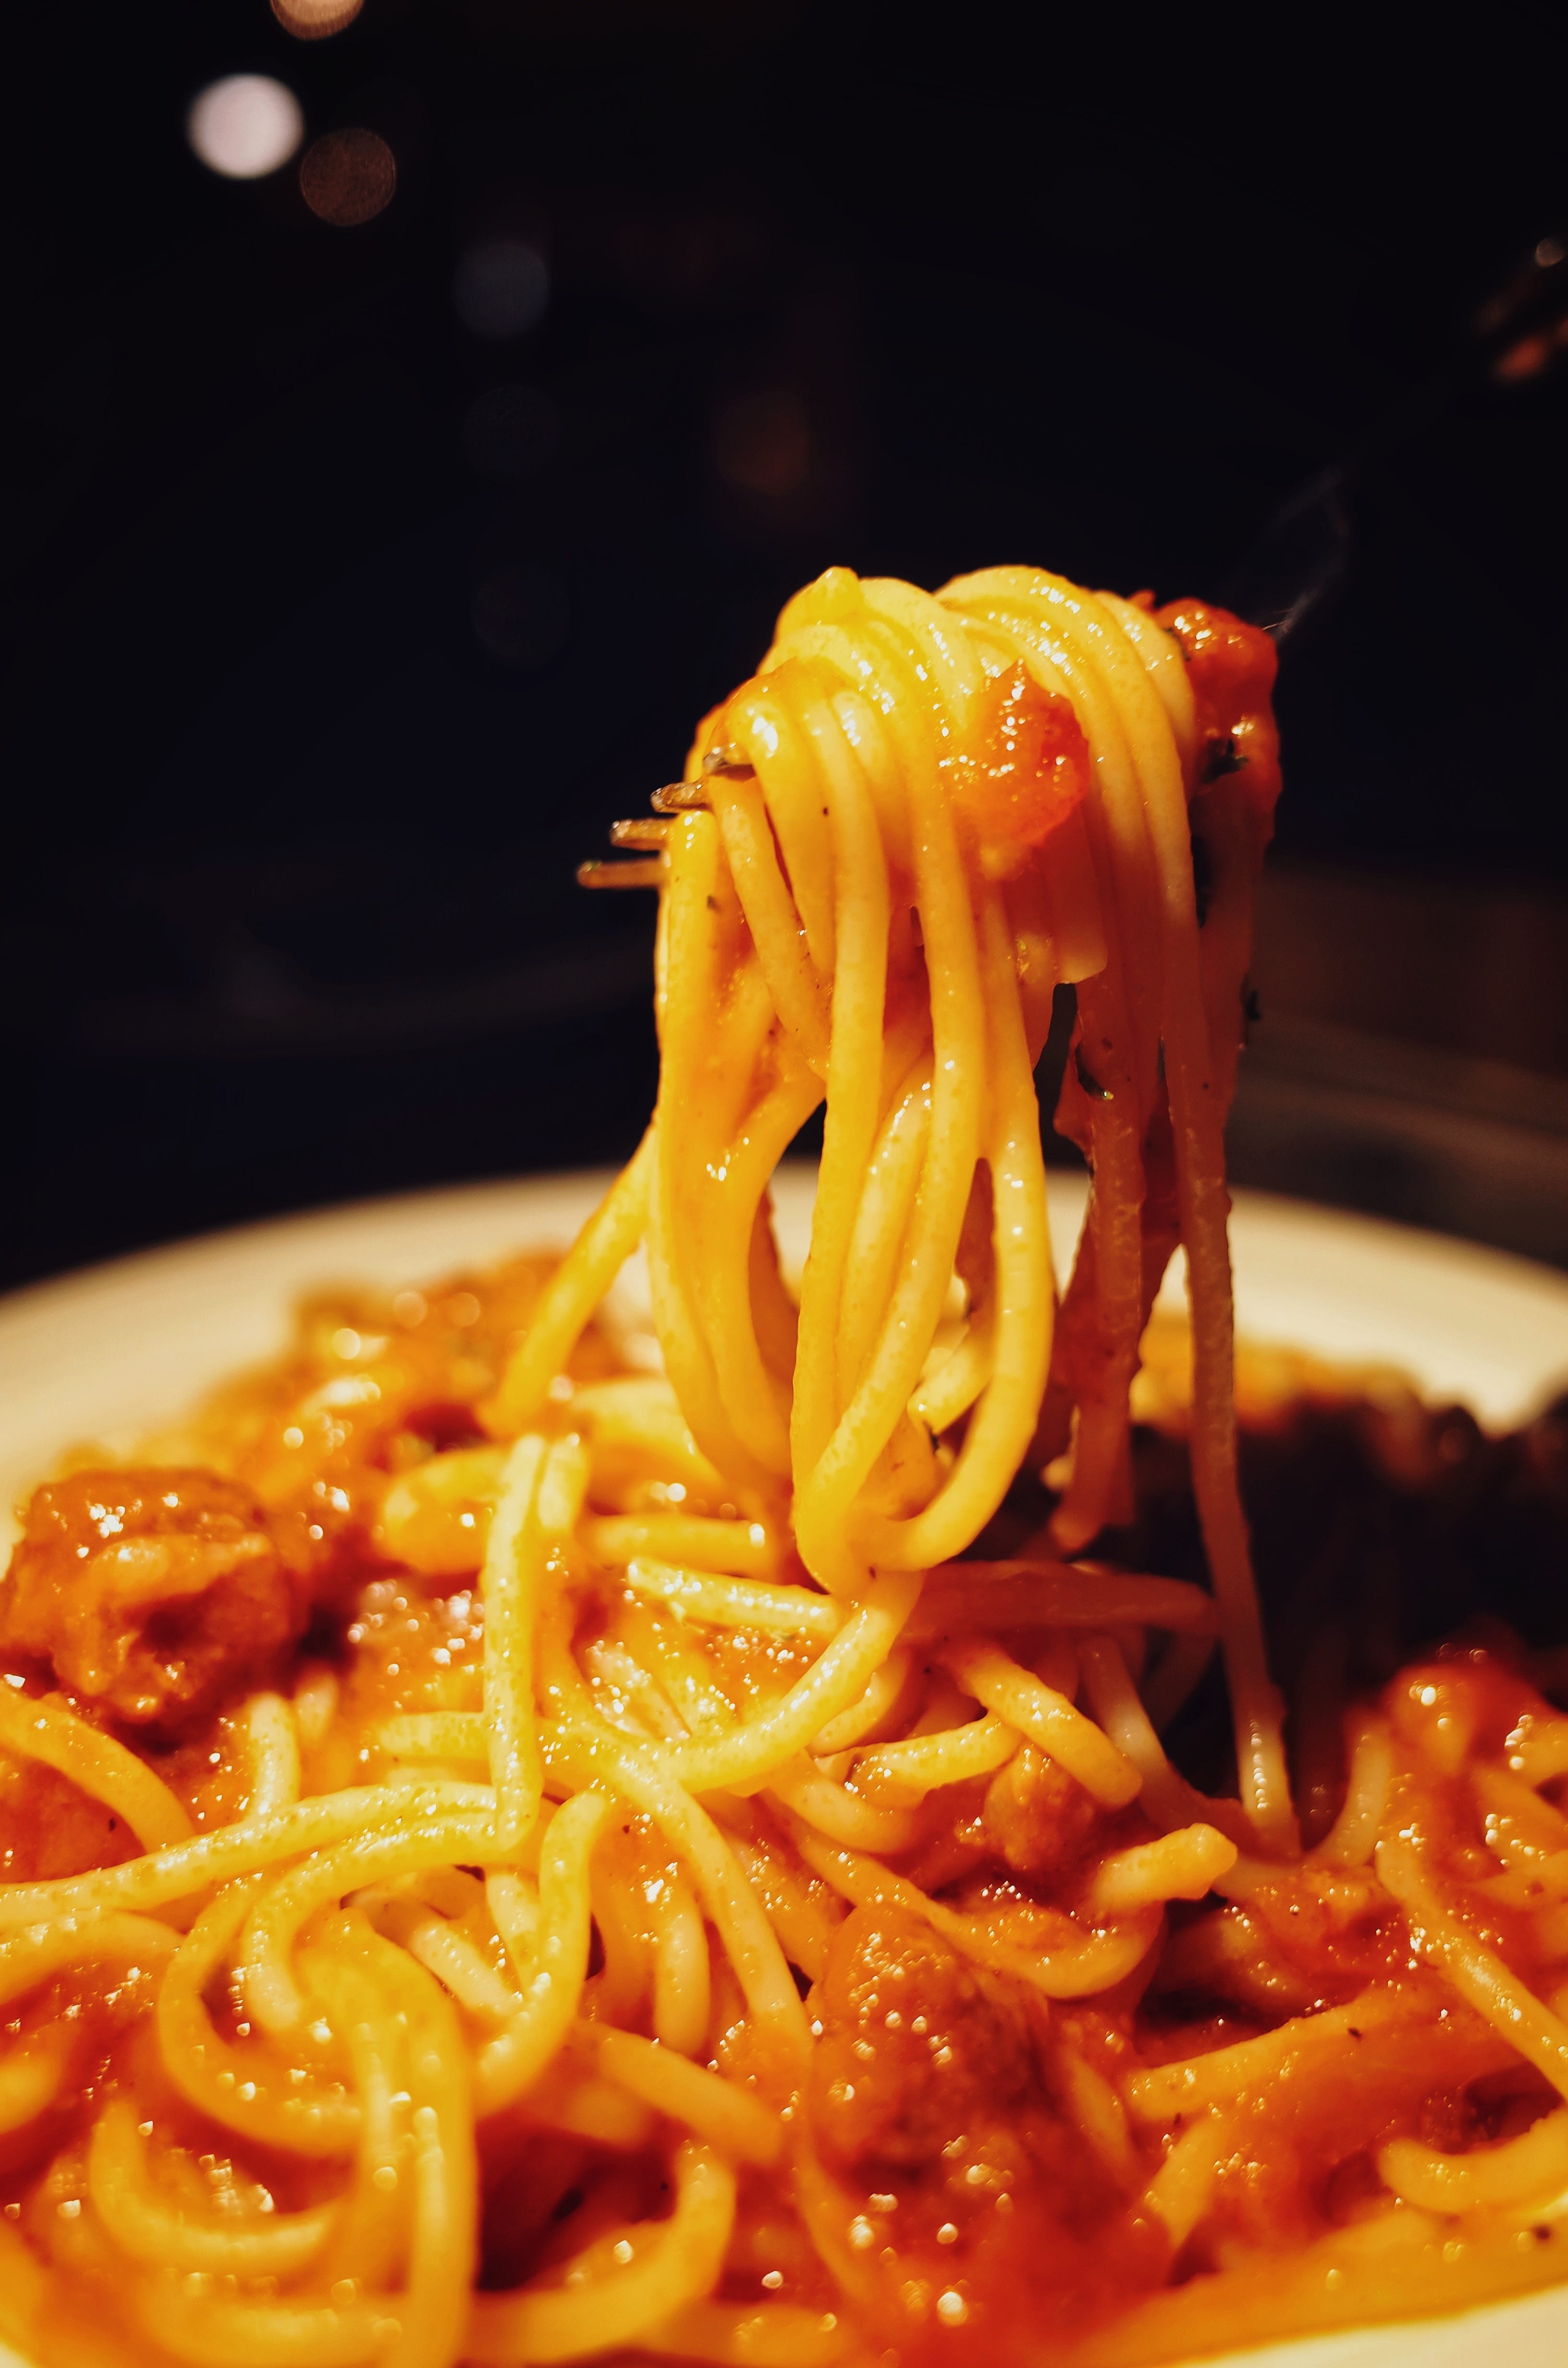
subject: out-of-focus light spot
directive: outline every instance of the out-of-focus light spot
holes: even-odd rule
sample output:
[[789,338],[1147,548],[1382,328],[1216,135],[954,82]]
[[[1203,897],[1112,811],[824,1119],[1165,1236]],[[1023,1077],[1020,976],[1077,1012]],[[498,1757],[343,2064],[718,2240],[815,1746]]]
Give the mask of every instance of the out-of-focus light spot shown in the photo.
[[273,15],[294,38],[308,40],[325,39],[346,28],[359,15],[363,0],[271,0]]
[[539,389],[523,383],[496,385],[480,395],[470,406],[461,422],[460,439],[465,458],[483,475],[505,482],[521,481],[541,466],[554,451],[559,436],[559,419],[555,404]]
[[276,171],[294,154],[303,136],[303,118],[298,100],[285,85],[268,76],[239,74],[221,79],[203,89],[191,104],[187,120],[187,139],[196,156],[214,173],[235,179],[257,179]]
[[528,670],[548,663],[563,646],[570,628],[570,609],[564,586],[549,571],[536,567],[512,567],[496,572],[477,586],[471,613],[476,636],[486,652],[500,664],[513,669]]
[[1540,241],[1534,250],[1534,262],[1542,270],[1552,268],[1563,261],[1568,250],[1562,240],[1555,236],[1546,236]]
[[335,230],[358,230],[361,222],[370,222],[390,205],[398,191],[398,160],[380,134],[357,128],[327,133],[312,141],[299,163],[299,192],[314,214]]
[[766,390],[734,398],[722,407],[713,425],[713,456],[720,476],[741,490],[777,498],[796,491],[810,475],[812,455],[810,421],[801,399],[790,390]]
[[305,154],[300,168],[300,187],[306,203],[320,219],[336,227],[356,227],[371,220],[389,205],[396,189],[396,165],[392,150],[379,135],[364,128],[348,128],[331,132],[315,141]]
[[453,304],[460,320],[472,334],[491,340],[506,340],[525,334],[542,315],[549,295],[549,268],[536,246],[517,236],[496,236],[477,242],[460,256],[453,280]]
[[1509,347],[1493,365],[1493,377],[1505,384],[1522,382],[1543,373],[1568,347],[1568,317],[1545,330],[1527,336]]
[[336,230],[356,230],[387,210],[398,187],[398,161],[381,134],[355,126],[340,132],[326,132],[306,148],[299,166],[299,190],[312,212]]

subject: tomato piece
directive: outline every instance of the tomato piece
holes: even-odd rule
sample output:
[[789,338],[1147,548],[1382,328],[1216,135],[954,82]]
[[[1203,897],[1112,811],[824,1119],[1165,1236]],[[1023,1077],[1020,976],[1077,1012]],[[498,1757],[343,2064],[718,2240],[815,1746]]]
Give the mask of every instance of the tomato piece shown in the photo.
[[954,807],[978,841],[983,866],[990,877],[1006,878],[1017,872],[1077,806],[1088,789],[1091,761],[1087,742],[1069,700],[1041,689],[1020,662],[987,682],[964,741],[944,760]]
[[1278,734],[1271,706],[1278,655],[1268,634],[1222,609],[1190,598],[1173,602],[1154,611],[1155,620],[1175,637],[1183,650],[1194,695],[1200,750],[1195,795],[1215,779],[1243,770],[1248,802],[1265,817],[1271,816],[1280,788]]

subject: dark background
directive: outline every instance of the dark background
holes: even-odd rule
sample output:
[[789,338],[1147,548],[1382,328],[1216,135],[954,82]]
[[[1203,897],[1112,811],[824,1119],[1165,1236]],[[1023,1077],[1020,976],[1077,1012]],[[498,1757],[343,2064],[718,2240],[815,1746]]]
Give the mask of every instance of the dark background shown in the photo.
[[[1349,568],[1339,595],[1286,650],[1287,789],[1257,964],[1266,1010],[1233,1134],[1237,1173],[1568,1258],[1568,341],[1552,342],[1568,235],[1568,28],[1558,10],[1512,0],[1453,30],[1429,8],[894,10],[724,0],[371,0],[332,39],[296,40],[262,0],[163,0],[159,7],[17,13],[8,22],[4,774],[8,789],[0,915],[6,1098],[0,1280],[14,1281],[146,1241],[311,1201],[624,1155],[653,1099],[649,898],[579,894],[573,867],[679,768],[695,718],[756,662],[783,597],[832,560],[926,583],[998,559],[1040,560],[1093,584],[1222,592],[1292,490],[1348,455]],[[184,116],[199,87],[240,70],[273,74],[300,96],[310,143],[337,129],[373,131],[396,159],[396,195],[373,220],[344,228],[312,213],[295,161],[261,182],[221,180],[190,153]],[[471,325],[498,241],[543,258],[549,295],[532,328],[499,336]]]

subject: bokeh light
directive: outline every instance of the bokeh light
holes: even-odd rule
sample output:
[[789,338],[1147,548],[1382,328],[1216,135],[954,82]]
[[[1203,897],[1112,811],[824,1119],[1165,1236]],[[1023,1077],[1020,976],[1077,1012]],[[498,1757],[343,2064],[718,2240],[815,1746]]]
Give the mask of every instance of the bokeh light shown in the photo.
[[453,283],[453,303],[460,323],[474,335],[498,342],[521,336],[536,324],[545,310],[550,284],[548,267],[538,248],[522,237],[505,235],[482,239],[469,247],[459,259]]
[[1517,384],[1543,374],[1568,348],[1568,316],[1543,329],[1526,336],[1508,347],[1493,365],[1493,377],[1503,384]]
[[187,119],[187,138],[194,154],[214,173],[234,179],[256,179],[275,172],[295,154],[304,134],[303,116],[296,97],[285,85],[271,77],[256,74],[234,74],[210,84],[192,102]]
[[396,165],[392,150],[379,135],[364,128],[348,128],[327,133],[312,144],[301,162],[299,177],[301,194],[313,214],[335,227],[355,227],[372,220],[390,204],[396,189]]
[[324,40],[346,28],[359,15],[363,0],[271,0],[272,13],[286,30],[298,39],[305,40]]

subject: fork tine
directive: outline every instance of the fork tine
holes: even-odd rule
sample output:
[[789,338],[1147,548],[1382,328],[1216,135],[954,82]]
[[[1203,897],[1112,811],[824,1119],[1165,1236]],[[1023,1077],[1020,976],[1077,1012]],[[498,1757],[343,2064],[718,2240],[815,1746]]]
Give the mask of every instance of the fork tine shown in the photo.
[[665,785],[653,791],[651,802],[656,814],[670,815],[706,809],[708,802],[702,784],[683,782]]
[[721,773],[741,777],[755,777],[755,767],[741,744],[730,742],[709,748],[702,760],[702,771],[705,776]]
[[579,865],[576,875],[579,885],[590,889],[629,889],[659,888],[665,880],[665,866],[662,857],[653,856],[643,859],[619,862],[591,860]]

